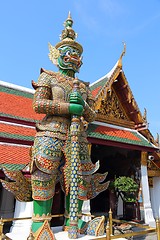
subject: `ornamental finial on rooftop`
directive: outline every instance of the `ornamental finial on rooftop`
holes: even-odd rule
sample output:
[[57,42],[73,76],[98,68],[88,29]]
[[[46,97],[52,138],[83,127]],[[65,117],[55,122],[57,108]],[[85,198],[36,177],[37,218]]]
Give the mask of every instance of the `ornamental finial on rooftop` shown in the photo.
[[57,49],[63,46],[70,46],[76,48],[78,51],[79,49],[80,55],[83,51],[83,49],[81,45],[77,42],[75,40],[77,36],[77,35],[73,29],[72,28],[73,22],[70,11],[68,14],[68,17],[64,23],[64,25],[65,29],[63,30],[62,31],[62,35],[61,33],[60,39],[61,41],[55,45],[56,50]]
[[126,51],[126,43],[124,42],[122,42],[124,47],[119,59],[118,63],[119,67],[122,67],[122,57],[125,55]]

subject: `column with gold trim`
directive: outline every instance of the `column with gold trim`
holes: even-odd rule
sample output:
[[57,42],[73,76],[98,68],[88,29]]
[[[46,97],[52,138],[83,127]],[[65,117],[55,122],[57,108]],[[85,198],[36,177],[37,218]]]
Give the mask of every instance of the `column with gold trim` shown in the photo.
[[155,227],[155,220],[153,216],[153,212],[151,206],[150,196],[149,187],[148,179],[147,166],[148,153],[146,152],[141,152],[141,175],[142,191],[143,197],[144,215],[144,219],[145,223],[150,225],[151,227]]

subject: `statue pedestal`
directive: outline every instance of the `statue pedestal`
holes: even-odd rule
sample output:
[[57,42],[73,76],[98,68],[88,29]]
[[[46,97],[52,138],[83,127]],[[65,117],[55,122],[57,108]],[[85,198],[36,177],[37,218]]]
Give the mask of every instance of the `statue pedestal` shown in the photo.
[[[29,235],[32,222],[32,220],[30,219],[28,220],[17,220],[13,221],[12,225],[10,229],[10,233],[7,234],[7,236],[14,240],[14,235],[21,233],[21,239]],[[14,218],[21,218],[32,217],[33,207],[33,202],[21,202],[17,200],[16,201],[15,209]],[[27,239],[26,237],[25,239]]]

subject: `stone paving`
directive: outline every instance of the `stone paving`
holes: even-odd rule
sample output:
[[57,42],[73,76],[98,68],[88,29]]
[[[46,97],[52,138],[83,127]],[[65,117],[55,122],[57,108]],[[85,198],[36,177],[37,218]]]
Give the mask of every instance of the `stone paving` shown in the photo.
[[157,234],[155,233],[150,233],[150,234],[146,236],[147,235],[133,237],[134,240],[157,240]]
[[[155,233],[151,233],[146,235],[135,236],[134,235],[133,240],[157,240],[157,234]],[[135,227],[137,228],[132,228],[134,232],[135,231],[142,231],[145,229],[139,228]]]
[[153,233],[150,234],[146,236],[143,236],[135,237],[132,239],[137,240],[157,240],[157,234]]

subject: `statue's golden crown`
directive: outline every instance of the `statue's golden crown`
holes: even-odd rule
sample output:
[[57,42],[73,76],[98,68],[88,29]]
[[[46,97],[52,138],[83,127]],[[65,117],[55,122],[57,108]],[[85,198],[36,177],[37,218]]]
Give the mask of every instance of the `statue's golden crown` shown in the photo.
[[76,48],[78,51],[79,49],[79,51],[81,55],[83,51],[83,47],[77,42],[75,40],[77,36],[77,35],[73,29],[72,30],[73,21],[71,17],[70,11],[67,19],[64,23],[65,28],[66,29],[62,30],[61,39],[61,41],[56,44],[55,47],[57,50],[59,47],[66,46],[70,46]]

